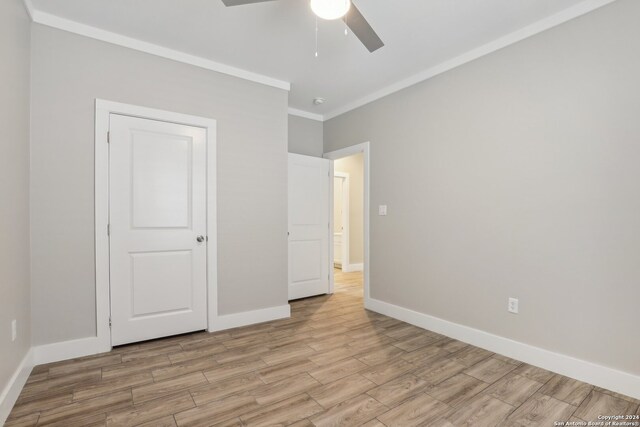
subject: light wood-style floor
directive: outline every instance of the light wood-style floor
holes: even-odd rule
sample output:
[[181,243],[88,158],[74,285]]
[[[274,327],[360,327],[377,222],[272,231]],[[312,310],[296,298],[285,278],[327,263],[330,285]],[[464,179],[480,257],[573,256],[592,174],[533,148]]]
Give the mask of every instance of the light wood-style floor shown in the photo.
[[170,426],[347,426],[352,425],[385,426],[553,426],[554,421],[594,421],[600,415],[640,414],[639,401],[530,366],[363,309],[361,273],[337,274],[336,294],[293,302],[291,319],[212,334],[203,332],[122,347],[106,354],[40,366],[34,369],[6,426]]

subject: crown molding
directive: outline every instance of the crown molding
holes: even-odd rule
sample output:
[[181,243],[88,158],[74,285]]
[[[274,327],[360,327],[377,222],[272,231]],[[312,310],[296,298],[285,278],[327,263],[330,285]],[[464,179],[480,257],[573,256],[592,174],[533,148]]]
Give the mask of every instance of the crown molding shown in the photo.
[[293,108],[289,108],[288,110],[288,114],[291,115],[304,118],[322,122],[325,120],[323,115],[309,112],[306,111]]
[[24,2],[25,8],[31,20],[33,20],[34,8],[31,0],[24,0]]
[[70,20],[48,13],[39,11],[33,7],[31,0],[23,0],[33,22],[120,46],[198,67],[280,89],[290,91],[291,84],[285,81],[238,68],[186,53],[115,33]]
[[[289,114],[300,117],[323,122],[331,119],[441,74],[540,33],[614,2],[618,0],[586,0],[576,5],[477,48],[471,50],[412,76],[324,114],[313,113],[293,108],[289,108]],[[287,82],[182,52],[73,21],[34,9],[31,0],[24,0],[25,6],[31,17],[33,22],[147,53],[266,85],[289,91],[291,90],[291,84]]]
[[370,103],[441,74],[494,52],[540,33],[614,2],[615,0],[586,0],[578,4],[507,35],[437,65],[382,89],[349,104],[331,111],[324,115],[324,121],[329,120]]

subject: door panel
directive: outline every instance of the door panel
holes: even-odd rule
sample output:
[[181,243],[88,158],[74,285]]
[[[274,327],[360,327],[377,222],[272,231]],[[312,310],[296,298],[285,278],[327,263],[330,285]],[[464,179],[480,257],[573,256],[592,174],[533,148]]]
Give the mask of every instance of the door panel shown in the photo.
[[292,262],[291,279],[293,283],[300,283],[306,281],[317,280],[321,280],[324,269],[322,268],[323,252],[322,238],[316,240],[292,241],[290,247],[292,252],[291,257]]
[[330,212],[329,193],[329,160],[293,154],[289,154],[289,300],[329,293],[329,216]]
[[206,129],[112,114],[110,118],[110,249],[112,344],[117,345],[205,329],[207,317],[206,302],[206,240],[198,243],[197,236],[206,234]]
[[194,291],[193,287],[192,268],[193,261],[191,251],[172,251],[167,252],[135,253],[131,254],[132,276],[131,280],[132,292],[132,317],[136,318],[163,313],[177,312],[192,309],[193,295]]
[[190,226],[190,188],[192,172],[191,159],[193,155],[192,150],[192,142],[190,138],[156,133],[143,132],[135,130],[132,134],[133,169],[132,174],[133,196],[133,228],[184,228]]

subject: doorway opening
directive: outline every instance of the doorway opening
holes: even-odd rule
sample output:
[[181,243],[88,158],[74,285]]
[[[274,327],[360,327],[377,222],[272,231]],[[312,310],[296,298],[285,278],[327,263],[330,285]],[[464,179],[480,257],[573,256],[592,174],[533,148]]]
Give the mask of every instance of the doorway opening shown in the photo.
[[368,305],[369,295],[369,155],[369,143],[363,143],[337,151],[326,153],[324,157],[333,161],[332,165],[331,194],[330,199],[332,203],[331,216],[331,256],[333,271],[331,278],[331,288],[334,293],[346,293],[363,298],[365,307]]

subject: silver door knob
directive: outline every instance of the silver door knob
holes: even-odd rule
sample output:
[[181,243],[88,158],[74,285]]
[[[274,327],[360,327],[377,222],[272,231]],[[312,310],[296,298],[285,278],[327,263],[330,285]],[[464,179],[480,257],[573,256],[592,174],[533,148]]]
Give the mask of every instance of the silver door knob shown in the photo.
[[201,243],[205,241],[205,237],[201,235],[199,235],[199,237],[198,235],[196,239],[197,241],[197,242]]

